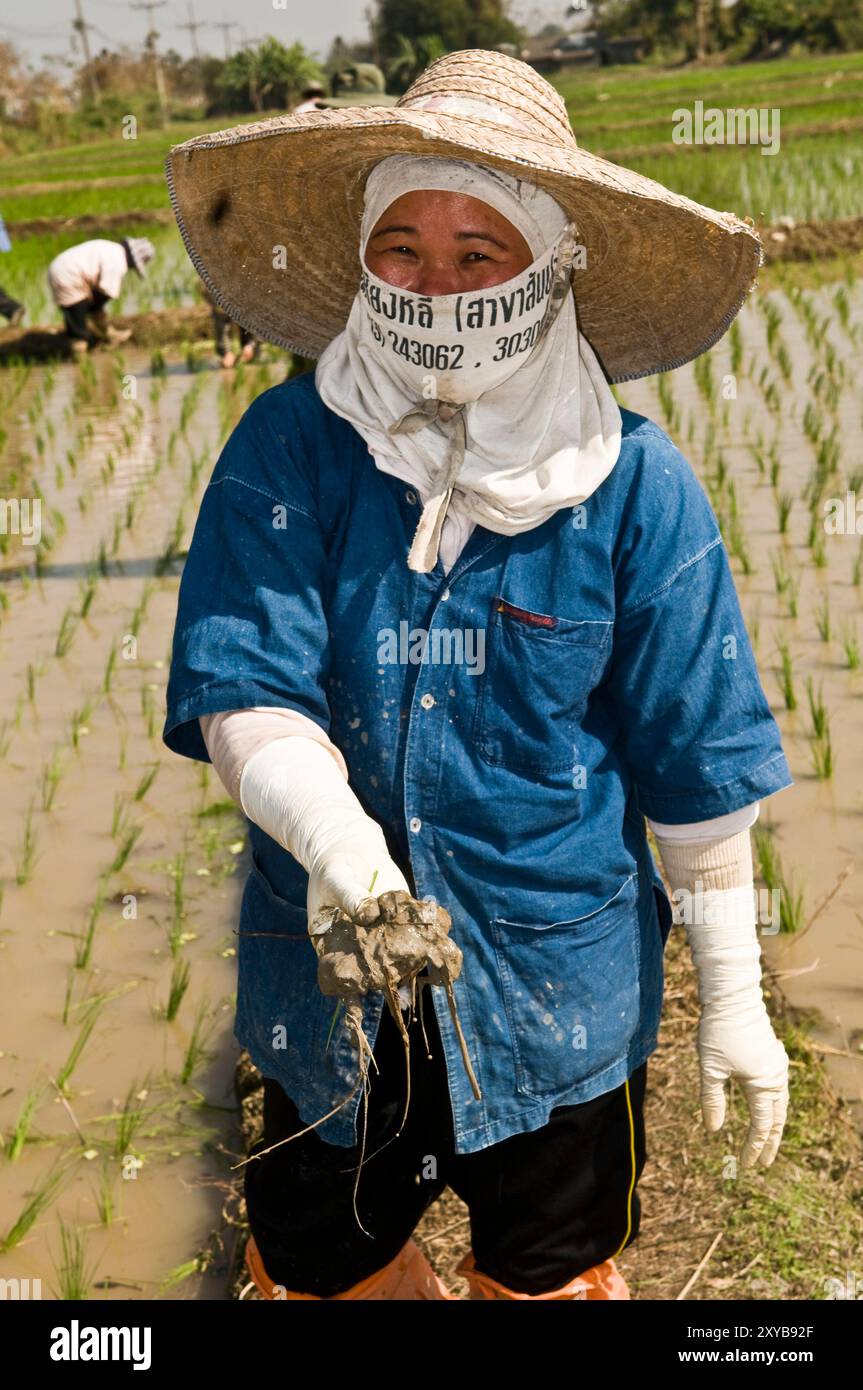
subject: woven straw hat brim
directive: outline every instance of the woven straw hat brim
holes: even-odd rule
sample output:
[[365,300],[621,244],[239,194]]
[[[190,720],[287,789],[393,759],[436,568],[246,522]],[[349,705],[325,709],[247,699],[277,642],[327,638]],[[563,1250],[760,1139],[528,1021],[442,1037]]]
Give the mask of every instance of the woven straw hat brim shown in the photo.
[[574,146],[504,132],[495,120],[400,107],[348,108],[274,118],[195,138],[172,149],[165,163],[172,205],[188,254],[214,299],[232,319],[259,337],[314,359],[344,327],[360,281],[359,236],[365,179],[372,166],[389,155],[403,153],[471,159],[536,183],[558,201],[577,226],[586,268],[574,270],[572,279],[579,324],[611,382],[620,382],[675,368],[710,348],[724,333],[752,287],[765,254],[754,228],[734,215],[708,208],[642,175]]

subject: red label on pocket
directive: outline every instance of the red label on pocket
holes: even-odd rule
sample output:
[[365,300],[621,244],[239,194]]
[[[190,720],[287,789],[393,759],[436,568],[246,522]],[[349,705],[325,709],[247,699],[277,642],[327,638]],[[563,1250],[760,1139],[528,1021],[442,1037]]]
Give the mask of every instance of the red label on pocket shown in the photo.
[[494,601],[496,611],[533,626],[547,628],[554,628],[557,624],[557,619],[547,615],[539,614],[514,606],[500,597],[496,597]]

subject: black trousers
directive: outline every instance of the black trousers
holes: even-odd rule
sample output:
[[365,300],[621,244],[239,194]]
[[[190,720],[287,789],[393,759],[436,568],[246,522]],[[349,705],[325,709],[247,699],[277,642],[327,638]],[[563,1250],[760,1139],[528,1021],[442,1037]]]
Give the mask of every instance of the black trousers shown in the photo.
[[[646,1162],[643,1110],[647,1062],[620,1087],[585,1103],[555,1108],[547,1125],[531,1133],[519,1133],[473,1154],[455,1154],[445,1067],[433,1006],[427,995],[423,1012],[432,1060],[427,1060],[419,1020],[411,1025],[411,1104],[404,1130],[392,1140],[404,1110],[405,1052],[396,1025],[385,1008],[374,1052],[380,1075],[371,1066],[366,1151],[357,1194],[357,1209],[368,1236],[357,1225],[351,1201],[361,1149],[326,1144],[314,1130],[245,1167],[245,1192],[250,1226],[269,1277],[287,1289],[329,1298],[385,1266],[402,1249],[427,1208],[449,1185],[468,1206],[475,1267],[514,1291],[534,1295],[553,1291],[628,1246],[639,1234],[640,1206],[635,1186]],[[264,1080],[264,1134],[253,1154],[306,1127],[291,1100],[274,1079]],[[358,1134],[362,1140],[363,1113],[360,1108]]]
[[103,296],[97,296],[92,299],[84,300],[69,306],[61,306],[66,335],[70,338],[85,341],[90,347],[103,340],[88,321],[89,316],[101,311],[107,301]]
[[[231,336],[231,330],[234,326],[233,321],[215,305],[212,309],[212,319],[215,350],[219,357],[226,355],[232,349]],[[256,342],[255,335],[237,324],[241,348]]]

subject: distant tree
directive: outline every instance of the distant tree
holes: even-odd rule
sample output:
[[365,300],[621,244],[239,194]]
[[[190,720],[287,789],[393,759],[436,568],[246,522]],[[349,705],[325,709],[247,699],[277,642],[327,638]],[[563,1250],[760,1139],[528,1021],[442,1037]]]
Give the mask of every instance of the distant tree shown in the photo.
[[720,0],[594,0],[593,10],[596,27],[613,37],[637,34],[644,36],[652,47],[659,44],[683,46],[688,57],[693,58],[701,51],[706,52],[710,45],[710,37],[714,32]]
[[299,42],[287,48],[271,36],[257,43],[242,48],[224,63],[215,83],[229,109],[235,111],[252,110],[258,112],[275,108],[284,109],[296,104],[303,87],[311,80],[323,80],[322,70]]
[[382,64],[404,52],[399,39],[405,39],[416,48],[417,42],[437,39],[443,52],[467,48],[493,48],[500,43],[521,41],[522,31],[508,16],[506,0],[377,0],[377,13],[374,19],[374,32]]
[[786,0],[740,0],[733,13],[740,32],[751,31],[760,49],[778,41],[788,44],[796,42],[815,50],[840,49],[860,42],[863,37],[860,0],[806,0],[806,4],[793,4]]
[[418,38],[413,42],[401,34],[396,36],[398,48],[394,56],[385,61],[385,70],[388,91],[404,91],[419,73],[447,51],[439,35],[426,35]]
[[806,0],[805,4],[790,0],[740,0],[730,5],[719,0],[594,0],[593,8],[596,25],[612,37],[637,33],[646,37],[650,44],[680,45],[688,58],[700,57],[712,51],[730,48],[743,57],[765,50],[770,45],[786,46],[796,42],[815,50],[853,48],[863,43],[863,23],[860,0]]
[[27,78],[22,56],[13,43],[0,42],[0,117],[18,116],[24,101],[27,85]]

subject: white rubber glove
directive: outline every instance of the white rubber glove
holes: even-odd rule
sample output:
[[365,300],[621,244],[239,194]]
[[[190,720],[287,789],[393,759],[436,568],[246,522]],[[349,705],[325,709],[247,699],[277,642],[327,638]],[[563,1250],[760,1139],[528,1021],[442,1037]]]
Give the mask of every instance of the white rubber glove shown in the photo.
[[340,908],[352,917],[363,916],[361,904],[391,890],[411,891],[401,871],[390,858],[381,826],[366,814],[327,750],[319,742],[299,736],[275,739],[253,754],[246,763],[239,784],[240,803],[246,815],[301,862],[309,874],[307,901],[309,925],[322,907]]
[[741,1084],[750,1112],[750,1128],[739,1155],[741,1167],[772,1164],[778,1150],[788,1110],[788,1056],[774,1032],[762,997],[760,955],[752,886],[710,891],[692,900],[702,904],[698,922],[684,923],[699,981],[699,998],[702,1008],[698,1032],[702,1113],[707,1132],[716,1132],[724,1122],[726,1107],[724,1083],[731,1076]]

